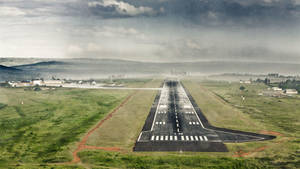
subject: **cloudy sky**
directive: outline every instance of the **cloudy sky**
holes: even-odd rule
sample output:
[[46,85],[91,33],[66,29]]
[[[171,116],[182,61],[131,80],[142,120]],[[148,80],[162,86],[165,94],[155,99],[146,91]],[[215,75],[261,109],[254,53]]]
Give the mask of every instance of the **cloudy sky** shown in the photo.
[[300,63],[300,0],[0,0],[0,57],[28,57],[51,58],[107,58],[146,61],[165,61],[169,62],[182,61],[241,61],[264,62],[285,62]]

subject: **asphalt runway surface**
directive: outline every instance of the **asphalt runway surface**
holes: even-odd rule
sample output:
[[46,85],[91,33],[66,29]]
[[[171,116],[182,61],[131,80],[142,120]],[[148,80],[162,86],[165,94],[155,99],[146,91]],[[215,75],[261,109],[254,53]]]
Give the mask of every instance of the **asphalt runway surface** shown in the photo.
[[265,135],[253,133],[239,131],[222,128],[218,128],[210,125],[208,121],[190,94],[179,81],[165,81],[161,90],[158,92],[144,126],[135,144],[134,151],[179,151],[214,152],[228,152],[224,142],[238,142],[259,141],[272,139],[276,136]]

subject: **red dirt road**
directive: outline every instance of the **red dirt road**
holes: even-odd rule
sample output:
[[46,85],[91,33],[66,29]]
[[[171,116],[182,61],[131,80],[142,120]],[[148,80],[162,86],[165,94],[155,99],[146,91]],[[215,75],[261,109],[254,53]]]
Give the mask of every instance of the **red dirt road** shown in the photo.
[[[260,147],[254,150],[248,152],[244,152],[241,150],[240,150],[234,153],[236,154],[232,156],[235,157],[244,157],[252,154],[256,152],[260,152],[263,151],[269,147],[267,146],[262,146],[264,147]],[[259,133],[264,134],[266,134],[278,136],[282,136],[284,135],[278,132],[272,131],[262,131]]]
[[264,131],[264,130],[259,133],[264,134],[266,134],[278,136],[282,136],[284,135],[278,132],[272,131]]
[[256,152],[259,152],[264,150],[268,147],[266,146],[262,146],[264,147],[260,147],[254,150],[248,152],[244,152],[241,150],[234,153],[236,154],[232,156],[235,157],[244,157]]
[[97,129],[106,121],[110,119],[115,112],[116,112],[124,105],[129,101],[132,96],[136,94],[136,92],[127,97],[120,105],[111,112],[103,119],[93,128],[86,134],[78,144],[77,148],[76,148],[72,154],[73,155],[73,159],[71,163],[76,163],[80,162],[80,159],[77,154],[78,152],[83,150],[86,149],[94,149],[110,151],[120,151],[121,149],[117,147],[102,147],[90,146],[86,145],[86,143],[88,139],[89,136]]

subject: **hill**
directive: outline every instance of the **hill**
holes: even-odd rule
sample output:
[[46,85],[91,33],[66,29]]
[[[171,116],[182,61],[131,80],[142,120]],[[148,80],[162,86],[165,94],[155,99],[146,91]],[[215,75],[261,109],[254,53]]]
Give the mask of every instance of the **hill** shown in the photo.
[[161,75],[168,75],[172,72],[183,73],[185,72],[191,75],[207,75],[229,73],[239,73],[262,74],[267,74],[271,72],[276,72],[282,74],[295,75],[300,73],[299,69],[300,64],[286,63],[268,63],[246,62],[241,62],[209,61],[187,62],[174,63],[176,62],[165,63],[153,62],[144,62],[123,60],[105,59],[95,59],[78,58],[74,59],[61,59],[50,61],[44,61],[31,64],[18,65],[11,68],[13,68],[25,71],[31,74],[35,74],[39,77],[50,78],[53,76],[60,78],[85,79],[94,78],[106,78],[111,75],[124,75],[128,77],[154,76]]

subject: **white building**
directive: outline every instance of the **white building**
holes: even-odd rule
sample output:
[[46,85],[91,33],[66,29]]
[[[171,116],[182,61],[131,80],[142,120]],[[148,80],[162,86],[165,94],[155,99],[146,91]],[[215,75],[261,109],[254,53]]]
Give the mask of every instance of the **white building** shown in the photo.
[[63,81],[59,80],[45,80],[44,83],[45,86],[60,87],[63,85]]
[[246,80],[244,81],[240,80],[240,83],[243,84],[251,84],[251,81],[250,80]]
[[32,83],[33,86],[41,86],[43,83],[43,81],[41,80],[33,80]]
[[276,87],[272,87],[272,90],[277,91],[282,91],[282,88]]
[[12,87],[17,87],[17,83],[15,82],[8,82],[8,84]]
[[291,95],[298,94],[298,91],[294,89],[286,89],[285,92],[287,95]]

